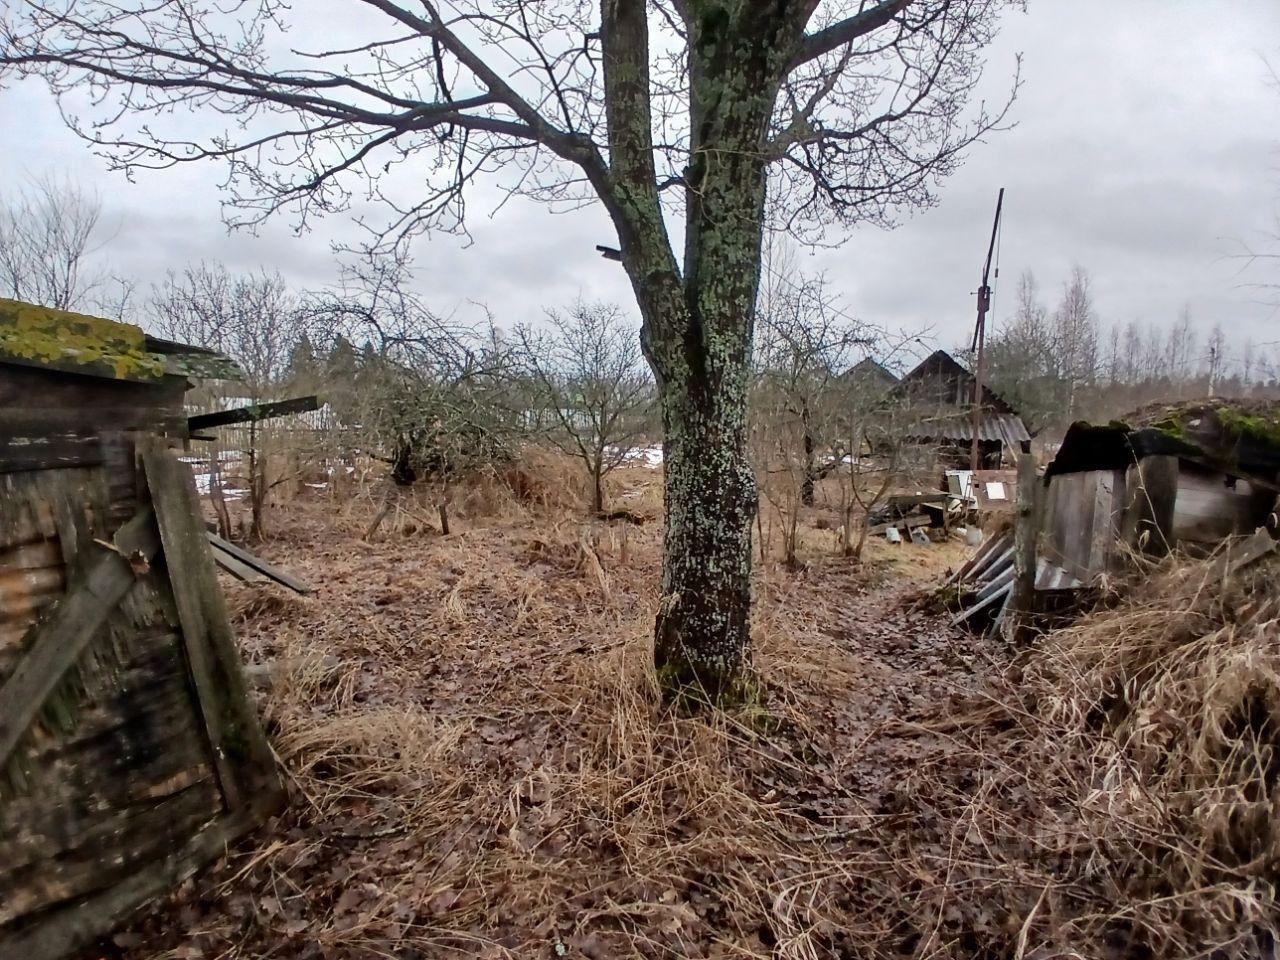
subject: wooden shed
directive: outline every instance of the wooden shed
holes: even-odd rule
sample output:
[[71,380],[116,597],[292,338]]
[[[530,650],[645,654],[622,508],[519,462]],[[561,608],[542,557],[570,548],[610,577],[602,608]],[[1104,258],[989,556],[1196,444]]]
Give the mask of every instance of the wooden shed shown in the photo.
[[1132,551],[1158,555],[1175,548],[1209,548],[1232,536],[1252,533],[1259,527],[1275,525],[1273,514],[1280,485],[1280,412],[1216,400],[1141,410],[1126,421],[1097,426],[1079,422],[1071,427],[1044,477],[1045,501],[1039,547],[1039,589],[1074,588],[1121,568]]
[[228,842],[257,825],[279,805],[283,796],[271,754],[248,698],[190,471],[171,451],[187,434],[182,402],[191,375],[224,376],[230,361],[210,351],[147,337],[135,326],[0,299],[0,957],[39,960],[67,957],[105,933],[135,909],[221,854]]

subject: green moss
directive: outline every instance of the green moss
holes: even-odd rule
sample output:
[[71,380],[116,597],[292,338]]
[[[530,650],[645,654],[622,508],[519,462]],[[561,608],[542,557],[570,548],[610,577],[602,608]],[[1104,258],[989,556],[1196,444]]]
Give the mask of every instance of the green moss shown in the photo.
[[1213,412],[1225,432],[1235,439],[1247,439],[1264,444],[1280,446],[1280,418],[1267,416],[1257,413],[1250,413],[1238,407],[1230,405],[1223,405],[1214,408]]
[[711,689],[702,679],[692,676],[689,670],[671,664],[656,668],[657,683],[665,702],[681,714],[694,715],[717,711],[730,715],[735,721],[756,732],[769,733],[778,729],[779,720],[765,705],[765,686],[752,671],[742,670],[721,679]]
[[163,358],[147,350],[144,332],[138,327],[101,318],[0,298],[0,355],[20,362],[122,379],[155,380],[163,376],[165,369]]

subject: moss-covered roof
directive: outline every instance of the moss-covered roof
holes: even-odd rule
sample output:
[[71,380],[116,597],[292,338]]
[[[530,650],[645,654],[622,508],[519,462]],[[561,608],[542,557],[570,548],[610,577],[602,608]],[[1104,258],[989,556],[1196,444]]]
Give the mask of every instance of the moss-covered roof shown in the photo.
[[1152,404],[1135,411],[1124,418],[1125,422],[1134,427],[1149,427],[1181,440],[1203,443],[1206,438],[1217,439],[1220,445],[1233,445],[1243,440],[1280,449],[1280,402],[1262,399],[1241,399],[1231,400],[1212,398],[1168,404]]
[[1072,425],[1046,475],[1087,470],[1122,468],[1135,460],[1154,455],[1178,456],[1230,474],[1248,476],[1273,486],[1280,477],[1280,402],[1259,400],[1227,400],[1215,398],[1203,400],[1150,404],[1104,426],[1079,422]]
[[23,364],[41,366],[118,379],[150,381],[159,379],[165,375],[164,359],[146,350],[145,335],[139,327],[97,317],[44,307],[8,299],[0,299],[0,357]]
[[240,377],[240,371],[229,358],[210,350],[150,338],[137,326],[93,316],[0,298],[0,361],[56,369],[84,375],[143,382],[158,381],[167,375],[233,379]]

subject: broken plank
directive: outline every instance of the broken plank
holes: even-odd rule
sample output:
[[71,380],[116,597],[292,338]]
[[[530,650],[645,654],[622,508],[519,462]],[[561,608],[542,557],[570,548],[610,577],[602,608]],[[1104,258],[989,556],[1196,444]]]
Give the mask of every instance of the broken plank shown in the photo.
[[992,536],[983,541],[972,556],[953,573],[946,582],[950,584],[963,581],[979,563],[982,563],[1001,541],[1002,537]]
[[1007,566],[997,575],[982,585],[978,591],[975,599],[981,600],[1010,583],[1014,581],[1017,573],[1016,566],[1012,563]]
[[916,527],[929,526],[932,522],[930,518],[921,514],[914,514],[909,516],[880,523],[869,528],[868,533],[873,535],[883,533],[890,528],[895,528],[908,531]]
[[267,578],[262,573],[213,544],[213,557],[216,564],[237,579],[247,583],[257,583],[264,582]]
[[1002,538],[1000,546],[988,556],[988,558],[971,570],[968,576],[968,580],[979,580],[992,571],[998,569],[1013,558],[1015,548],[1012,535]]
[[959,625],[1006,596],[1012,589],[1012,579],[1003,585],[1002,589],[997,590],[978,602],[974,606],[962,611],[953,618],[951,622],[953,626]]
[[289,575],[279,568],[236,545],[220,537],[212,531],[206,531],[206,537],[215,549],[215,557],[219,550],[268,578],[277,582],[300,594],[309,594],[312,589],[309,585]]
[[189,432],[248,422],[256,422],[282,416],[316,410],[321,404],[317,396],[307,396],[281,401],[258,404],[189,417],[187,423]]

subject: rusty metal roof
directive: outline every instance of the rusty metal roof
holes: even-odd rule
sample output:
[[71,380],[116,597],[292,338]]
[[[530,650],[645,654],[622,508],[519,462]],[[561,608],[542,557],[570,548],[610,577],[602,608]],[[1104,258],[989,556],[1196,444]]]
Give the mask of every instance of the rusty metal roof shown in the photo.
[[[907,439],[927,442],[956,441],[971,442],[973,435],[973,419],[970,413],[924,419],[907,428],[905,435]],[[1030,436],[1020,417],[1015,414],[984,412],[979,421],[978,438],[982,441],[998,441],[1005,445],[1014,446],[1021,442],[1030,440]]]

